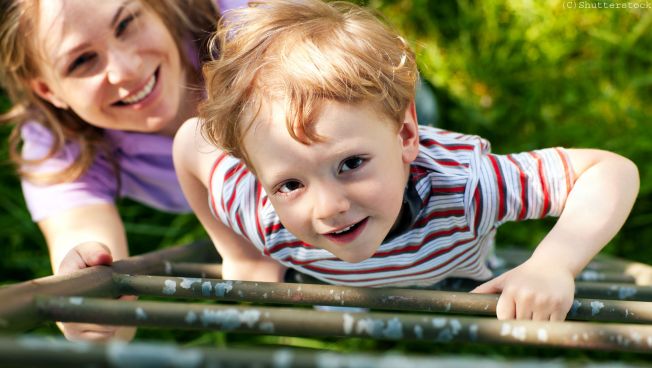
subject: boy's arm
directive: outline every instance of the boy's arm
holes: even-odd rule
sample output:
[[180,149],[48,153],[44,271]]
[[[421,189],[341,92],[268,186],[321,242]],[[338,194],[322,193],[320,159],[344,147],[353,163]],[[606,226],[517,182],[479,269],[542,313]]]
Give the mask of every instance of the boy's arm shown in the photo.
[[502,292],[497,307],[497,318],[504,319],[563,320],[570,309],[574,294],[574,278],[600,249],[610,241],[624,223],[632,207],[639,188],[639,180],[637,168],[631,161],[613,153],[598,150],[580,149],[567,150],[577,180],[567,198],[564,208],[556,224],[538,246],[531,257],[521,265],[476,288],[473,292],[488,293]]
[[206,230],[221,256],[223,260],[222,271],[224,279],[239,280],[277,282],[282,281],[285,271],[285,267],[273,260],[261,254],[259,250],[246,239],[237,234],[212,215],[208,203],[208,193],[207,189],[210,172],[215,161],[221,153],[218,149],[209,145],[201,136],[198,123],[195,119],[185,122],[174,138],[173,155],[176,172],[185,195],[194,212]]

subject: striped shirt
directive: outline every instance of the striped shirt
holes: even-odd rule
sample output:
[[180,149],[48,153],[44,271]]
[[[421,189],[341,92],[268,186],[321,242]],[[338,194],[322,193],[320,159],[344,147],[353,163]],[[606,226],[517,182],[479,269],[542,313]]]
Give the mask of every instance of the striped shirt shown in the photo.
[[410,168],[410,179],[421,200],[417,215],[403,233],[394,236],[382,243],[372,257],[357,263],[349,263],[336,258],[332,253],[303,242],[285,229],[264,191],[254,176],[240,160],[224,154],[216,160],[210,178],[209,202],[214,215],[237,233],[245,237],[264,254],[284,265],[328,283],[355,286],[412,286],[433,284],[447,277],[464,277],[482,281],[491,277],[486,260],[492,251],[496,227],[506,222],[560,215],[574,181],[573,173],[566,152],[559,147],[507,155],[491,155],[489,142],[477,136],[464,135],[430,127],[420,126],[420,152]]

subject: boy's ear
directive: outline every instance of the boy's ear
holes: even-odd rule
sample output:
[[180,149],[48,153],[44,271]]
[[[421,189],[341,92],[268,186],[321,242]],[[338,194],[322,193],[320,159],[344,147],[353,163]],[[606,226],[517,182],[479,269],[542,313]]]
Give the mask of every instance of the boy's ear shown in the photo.
[[419,132],[415,105],[413,100],[406,110],[404,118],[398,133],[402,143],[402,158],[404,163],[409,164],[416,159],[419,151]]
[[69,105],[55,95],[45,81],[40,78],[35,78],[30,81],[30,85],[35,94],[45,100],[49,102],[56,107],[60,109],[68,109]]

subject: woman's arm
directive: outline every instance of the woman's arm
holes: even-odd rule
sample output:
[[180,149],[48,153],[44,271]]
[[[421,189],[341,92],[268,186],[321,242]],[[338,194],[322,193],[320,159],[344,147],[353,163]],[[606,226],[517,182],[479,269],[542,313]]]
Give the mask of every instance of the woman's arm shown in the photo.
[[[64,275],[87,267],[99,265],[109,265],[115,260],[122,259],[128,257],[127,243],[123,224],[117,210],[113,204],[95,204],[67,210],[37,223],[45,236],[50,253],[53,271],[55,275]],[[67,339],[73,341],[104,341],[115,338],[122,340],[130,340],[134,337],[136,329],[132,327],[122,327],[75,323],[57,323]],[[120,299],[133,300],[134,296],[124,296]]]
[[220,151],[203,140],[200,134],[197,121],[193,119],[186,122],[180,129],[175,137],[173,152],[175,167],[181,186],[186,197],[194,212],[206,230],[221,256],[223,260],[222,269],[223,279],[277,282],[282,281],[285,271],[285,267],[270,258],[266,257],[252,244],[248,240],[237,234],[213,216],[208,205],[208,182],[211,170],[217,158],[221,155]]

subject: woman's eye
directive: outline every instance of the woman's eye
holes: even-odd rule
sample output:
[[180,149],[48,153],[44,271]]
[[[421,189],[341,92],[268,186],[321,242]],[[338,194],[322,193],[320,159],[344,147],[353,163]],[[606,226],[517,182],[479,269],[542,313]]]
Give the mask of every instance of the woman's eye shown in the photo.
[[139,13],[135,13],[127,16],[117,24],[115,32],[115,37],[119,37],[124,33],[135,18],[138,14]]
[[360,157],[356,156],[347,159],[343,161],[340,168],[340,172],[345,172],[356,169],[363,165],[365,161],[366,160]]
[[287,194],[299,189],[303,186],[302,185],[299,181],[289,181],[284,183],[279,187],[278,192],[285,194]]
[[70,73],[74,72],[77,69],[90,61],[91,61],[96,57],[96,53],[84,53],[73,60],[73,61],[69,66],[67,72]]

